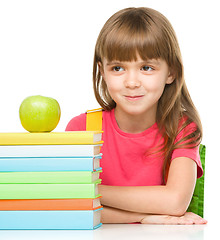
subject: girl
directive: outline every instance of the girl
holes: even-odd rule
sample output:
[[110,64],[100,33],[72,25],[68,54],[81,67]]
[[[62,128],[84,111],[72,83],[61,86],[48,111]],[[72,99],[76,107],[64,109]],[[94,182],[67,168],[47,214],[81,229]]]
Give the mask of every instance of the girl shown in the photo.
[[[103,107],[103,136],[104,144],[102,148],[103,158],[100,163],[104,171],[101,175],[102,183],[99,187],[99,191],[103,196],[101,201],[104,208],[102,212],[102,223],[129,223],[133,222],[163,224],[203,224],[207,221],[192,213],[185,213],[190,202],[195,186],[196,178],[202,176],[203,172],[199,157],[198,148],[202,138],[202,126],[197,112],[190,97],[184,80],[182,59],[175,33],[167,19],[157,11],[147,8],[128,8],[115,13],[105,24],[98,37],[95,49],[93,79],[94,90],[97,101]],[[86,130],[86,114],[81,114],[70,121],[66,127],[66,131]]]

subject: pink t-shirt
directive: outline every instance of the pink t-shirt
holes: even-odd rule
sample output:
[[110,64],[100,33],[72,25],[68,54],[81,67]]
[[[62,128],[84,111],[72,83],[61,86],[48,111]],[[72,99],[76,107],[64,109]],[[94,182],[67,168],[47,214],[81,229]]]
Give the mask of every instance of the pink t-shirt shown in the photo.
[[[159,153],[155,154],[146,154],[147,150],[153,149],[159,143],[161,143],[162,139],[156,123],[152,126],[143,132],[135,134],[127,133],[123,132],[118,126],[115,118],[114,109],[110,111],[103,111],[103,137],[104,143],[101,149],[103,156],[101,162],[101,166],[103,170],[100,177],[103,185],[124,186],[145,186],[162,185],[163,183],[162,172],[164,160],[163,155]],[[197,176],[198,178],[202,176],[203,172],[200,160],[199,151],[199,147],[191,149],[177,149],[173,151],[172,159],[179,157],[189,157],[197,163]],[[68,124],[65,131],[82,131],[86,130],[86,112],[72,119]],[[183,131],[178,135],[176,140],[179,140],[186,132],[191,130],[196,124],[192,123]]]

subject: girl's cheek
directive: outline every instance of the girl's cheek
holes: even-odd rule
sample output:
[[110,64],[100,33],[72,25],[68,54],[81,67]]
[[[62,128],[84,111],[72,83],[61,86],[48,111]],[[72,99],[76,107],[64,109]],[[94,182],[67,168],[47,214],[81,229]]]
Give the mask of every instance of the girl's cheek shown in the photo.
[[108,81],[107,84],[108,90],[111,91],[116,91],[120,89],[121,87],[119,83],[120,82],[114,81]]
[[161,90],[162,87],[164,87],[160,84],[153,82],[155,83],[150,83],[147,85],[146,85],[145,89],[149,91],[155,92],[156,91]]
[[160,91],[164,89],[165,85],[165,81],[164,81],[157,79],[153,80],[155,81],[148,82],[148,85],[147,83],[146,88],[150,89],[149,90],[151,89],[153,91],[158,91],[158,90]]

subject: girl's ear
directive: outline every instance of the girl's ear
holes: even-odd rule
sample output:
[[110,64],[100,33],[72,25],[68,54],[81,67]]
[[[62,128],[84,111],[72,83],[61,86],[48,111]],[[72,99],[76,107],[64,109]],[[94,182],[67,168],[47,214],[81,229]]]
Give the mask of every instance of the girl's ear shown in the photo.
[[104,72],[102,63],[99,61],[98,64],[99,70],[103,78],[104,78]]
[[176,78],[174,72],[170,70],[166,83],[167,84],[171,84],[175,79]]

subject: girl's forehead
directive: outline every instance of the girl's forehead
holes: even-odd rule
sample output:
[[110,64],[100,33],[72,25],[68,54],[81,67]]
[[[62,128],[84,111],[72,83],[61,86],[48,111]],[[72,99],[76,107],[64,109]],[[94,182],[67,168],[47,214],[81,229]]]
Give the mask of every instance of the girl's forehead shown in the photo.
[[131,59],[128,60],[128,59],[119,58],[109,59],[105,57],[104,56],[102,62],[106,64],[118,63],[129,62],[127,63],[132,62],[137,62],[144,63],[155,64],[160,65],[158,64],[164,60],[161,58],[142,58],[138,53],[135,58]]
[[129,62],[127,63],[134,62],[143,62],[147,63],[145,62],[152,63],[159,63],[160,61],[159,57],[158,59],[143,59],[139,57],[138,57],[134,60],[122,60],[116,59],[108,60],[107,58],[103,58],[103,63],[108,63],[106,64],[111,63],[121,63],[126,62],[124,63]]

